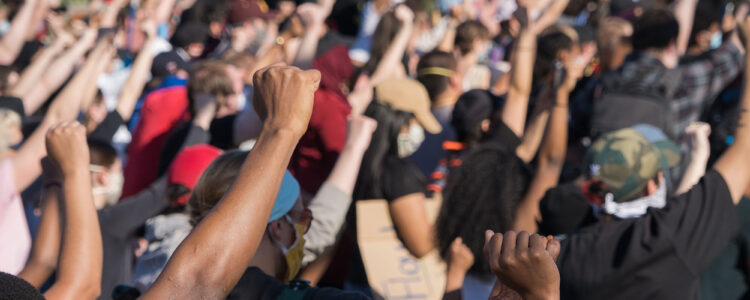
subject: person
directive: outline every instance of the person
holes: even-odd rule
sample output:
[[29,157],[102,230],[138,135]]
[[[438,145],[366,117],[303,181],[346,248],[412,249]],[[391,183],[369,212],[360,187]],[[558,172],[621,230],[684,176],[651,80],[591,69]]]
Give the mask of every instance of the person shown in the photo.
[[[594,100],[594,115],[601,118],[600,122],[592,121],[592,136],[595,138],[604,133],[645,122],[659,127],[673,138],[678,138],[689,124],[698,120],[704,107],[708,107],[717,94],[733,80],[739,72],[742,65],[742,52],[736,42],[728,42],[706,56],[684,64],[679,64],[681,31],[686,24],[679,23],[677,18],[669,10],[662,8],[646,9],[633,23],[633,34],[631,40],[634,53],[621,68],[605,75],[599,87],[600,93]],[[636,95],[636,93],[644,93],[649,96],[640,98],[652,99],[663,107],[664,113],[641,120],[639,116],[633,115],[637,109],[644,110],[645,106],[637,106],[626,112],[605,99],[609,95]],[[622,116],[615,119],[607,117],[615,111]],[[609,119],[610,125],[605,125],[604,119]]]
[[632,49],[629,39],[633,32],[633,27],[629,22],[623,19],[615,17],[610,17],[603,20],[596,33],[597,46],[599,59],[599,72],[604,73],[615,70],[621,66]]
[[195,21],[182,24],[178,27],[170,42],[175,47],[170,51],[156,55],[153,59],[151,70],[152,77],[162,78],[175,74],[179,71],[189,71],[192,62],[203,54],[207,40],[209,36],[208,28],[204,24]]
[[[638,149],[649,144],[634,145],[645,140],[628,129],[613,134],[627,134],[616,143],[633,145],[629,149],[602,142],[591,154],[592,162],[607,162],[589,165],[601,176],[617,176],[619,183],[599,177],[605,185],[598,194],[604,196],[603,209],[604,216],[598,223],[569,236],[563,242],[558,265],[561,276],[561,297],[566,298],[589,299],[605,294],[614,299],[642,298],[647,295],[662,298],[697,298],[699,293],[698,276],[721,251],[735,234],[738,225],[735,209],[750,181],[747,168],[739,167],[750,163],[744,154],[750,147],[750,131],[741,126],[737,128],[734,142],[699,183],[686,193],[670,199],[662,210],[646,209],[643,202],[637,200],[664,198],[664,182],[658,171],[659,164],[666,164],[656,147],[637,155]],[[750,119],[744,109],[750,105],[750,94],[744,91],[742,97],[741,125]],[[636,169],[634,163],[623,160],[617,167],[621,172],[611,168],[619,164],[610,158],[625,155],[641,160]],[[743,34],[750,33],[750,19],[744,19],[739,26]],[[628,177],[638,179],[630,181],[639,184],[623,185]],[[671,276],[650,276],[661,272],[670,272]],[[602,260],[619,264],[601,264]],[[642,173],[624,172],[628,169]],[[630,218],[622,218],[628,215],[636,215]]]
[[[320,74],[316,70],[302,71],[294,68],[274,66],[260,70],[254,77],[254,105],[264,123],[261,136],[253,151],[246,158],[238,175],[237,181],[183,242],[170,259],[164,271],[142,298],[154,299],[166,296],[179,297],[226,297],[239,280],[254,256],[266,230],[268,221],[283,178],[284,170],[288,163],[296,143],[306,130],[312,108],[313,95],[319,83]],[[214,233],[220,228],[225,233],[218,235]],[[235,236],[247,237],[239,240]]]
[[409,158],[420,170],[427,177],[431,177],[441,159],[446,156],[446,152],[442,149],[445,141],[455,140],[455,133],[450,125],[452,112],[456,101],[464,90],[461,84],[461,78],[458,73],[456,60],[450,53],[435,51],[422,56],[417,66],[417,80],[424,85],[430,97],[432,112],[444,130],[437,134],[426,134],[425,140],[415,154]]
[[458,63],[458,69],[462,79],[462,83],[463,90],[478,89],[489,89],[490,85],[490,72],[487,67],[478,63],[487,59],[491,50],[490,34],[488,28],[478,21],[474,20],[462,22],[457,28],[454,41]]
[[146,221],[144,238],[148,241],[148,246],[145,252],[136,258],[135,266],[133,270],[133,283],[141,292],[145,292],[156,279],[163,269],[171,255],[192,229],[185,208],[193,189],[204,170],[209,166],[212,161],[222,154],[222,150],[206,144],[199,144],[184,148],[176,157],[169,170],[167,177],[166,195],[170,204],[168,208],[159,215],[153,217]]
[[101,238],[90,187],[90,176],[87,170],[88,158],[85,129],[79,122],[68,122],[56,123],[46,134],[46,146],[49,159],[64,180],[62,185],[55,186],[65,196],[60,198],[63,204],[58,211],[45,211],[45,214],[64,214],[62,236],[61,240],[58,279],[42,296],[40,292],[25,280],[25,276],[17,277],[0,272],[0,298],[27,299],[68,299],[72,297],[95,298],[99,296],[102,271],[102,253]]

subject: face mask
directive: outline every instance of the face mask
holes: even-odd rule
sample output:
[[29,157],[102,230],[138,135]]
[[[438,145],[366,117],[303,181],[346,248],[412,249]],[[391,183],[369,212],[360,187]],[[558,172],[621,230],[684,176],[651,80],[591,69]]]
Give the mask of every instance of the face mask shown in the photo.
[[651,195],[630,201],[621,203],[615,202],[613,196],[610,192],[605,196],[604,205],[599,208],[595,206],[595,215],[598,215],[602,212],[615,216],[621,219],[636,218],[643,216],[647,212],[648,208],[663,208],[666,204],[667,195],[666,184],[662,183],[658,189]]
[[[109,206],[116,204],[119,200],[121,196],[124,180],[124,176],[121,172],[109,173],[109,182],[106,186],[92,187],[92,195],[106,195],[106,205]],[[89,169],[93,172],[103,172],[104,168],[100,166],[91,165]]]
[[716,33],[712,34],[710,41],[710,45],[711,49],[715,49],[719,48],[722,44],[723,35],[721,31],[717,31]]
[[304,226],[296,223],[287,215],[285,217],[287,221],[295,226],[295,241],[289,249],[282,243],[274,239],[284,255],[287,265],[287,270],[285,278],[285,284],[296,277],[302,266],[302,262],[304,254],[304,246],[305,242],[304,237]]
[[409,156],[418,150],[421,144],[424,140],[424,131],[422,127],[416,124],[411,123],[409,127],[408,132],[399,134],[397,141],[398,154],[400,158],[404,158]]

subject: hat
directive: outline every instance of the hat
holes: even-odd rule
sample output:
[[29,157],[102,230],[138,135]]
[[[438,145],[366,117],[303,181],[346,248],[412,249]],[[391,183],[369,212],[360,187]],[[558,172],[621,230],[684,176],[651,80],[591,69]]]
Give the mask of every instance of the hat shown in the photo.
[[491,118],[493,110],[493,95],[487,90],[474,89],[462,94],[458,99],[453,109],[451,123],[455,130],[458,137],[460,138],[473,133],[483,120]]
[[17,113],[22,119],[25,117],[25,112],[23,102],[20,98],[8,96],[0,96],[0,109],[7,109]]
[[379,103],[390,105],[393,109],[409,112],[414,114],[416,119],[427,132],[434,134],[442,132],[442,127],[430,110],[430,100],[427,91],[423,85],[415,80],[407,78],[401,79],[390,79],[383,82],[376,86],[375,91],[375,97]]
[[258,18],[265,20],[269,20],[276,17],[277,13],[270,10],[268,4],[263,0],[232,0],[229,5],[229,9],[227,21],[231,24],[240,24],[251,19]]
[[[198,180],[203,172],[211,163],[215,158],[221,155],[222,150],[206,144],[201,144],[192,146],[186,148],[176,156],[169,169],[167,181],[168,185],[177,184],[183,185],[192,191]],[[191,193],[178,197],[175,201],[176,204],[182,206],[186,204]]]
[[268,222],[276,221],[288,213],[293,207],[297,201],[300,195],[300,188],[299,184],[292,174],[288,171],[286,171],[277,197]]
[[590,178],[601,181],[612,194],[615,200],[627,199],[636,196],[644,189],[648,182],[656,176],[660,170],[664,170],[679,164],[681,157],[681,153],[678,147],[658,128],[650,125],[642,124],[619,130],[606,135],[593,143],[586,156],[586,160],[589,171]]
[[152,77],[164,77],[175,74],[180,69],[188,71],[190,67],[190,63],[177,53],[178,49],[173,49],[173,50],[159,54],[154,59],[151,70]]

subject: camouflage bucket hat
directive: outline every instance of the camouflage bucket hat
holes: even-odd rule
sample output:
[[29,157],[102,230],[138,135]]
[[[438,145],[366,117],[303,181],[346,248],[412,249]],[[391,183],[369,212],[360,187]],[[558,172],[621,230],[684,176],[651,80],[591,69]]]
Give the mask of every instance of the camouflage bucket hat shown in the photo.
[[587,153],[586,158],[590,178],[603,182],[612,193],[615,200],[626,199],[636,196],[644,189],[648,182],[656,176],[660,170],[665,170],[675,166],[681,161],[681,151],[661,130],[651,125],[642,124],[619,130],[606,135],[595,141]]

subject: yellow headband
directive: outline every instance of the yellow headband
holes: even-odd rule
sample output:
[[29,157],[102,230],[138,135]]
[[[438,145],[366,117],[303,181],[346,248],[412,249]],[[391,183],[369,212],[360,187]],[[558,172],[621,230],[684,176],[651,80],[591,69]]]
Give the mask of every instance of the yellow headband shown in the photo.
[[438,67],[426,67],[428,68],[423,68],[418,70],[418,76],[429,75],[436,75],[440,76],[449,77],[453,75],[454,71],[446,68]]

